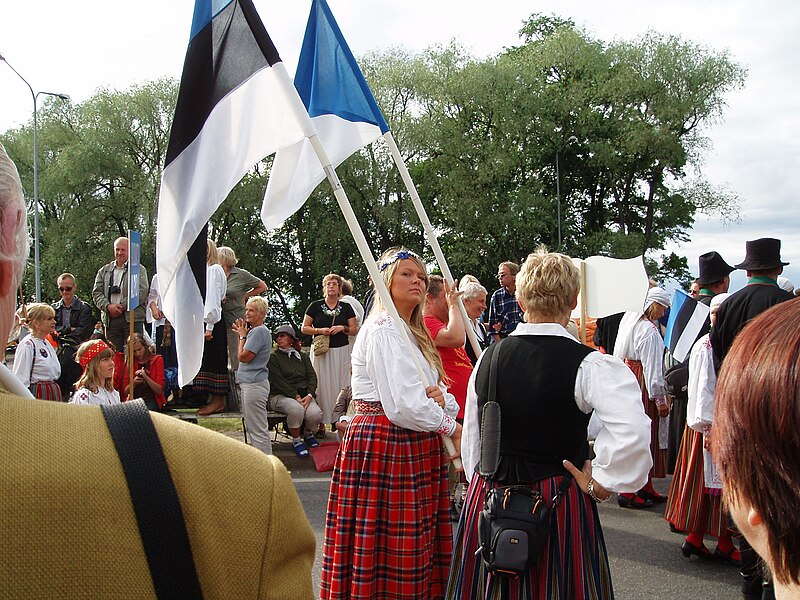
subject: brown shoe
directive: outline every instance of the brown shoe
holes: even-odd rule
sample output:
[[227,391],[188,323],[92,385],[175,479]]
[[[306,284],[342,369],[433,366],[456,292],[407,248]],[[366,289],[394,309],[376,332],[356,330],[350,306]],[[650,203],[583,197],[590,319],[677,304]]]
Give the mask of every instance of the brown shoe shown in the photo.
[[205,416],[217,413],[225,412],[225,403],[224,398],[217,398],[210,403],[198,409],[197,414],[199,416]]

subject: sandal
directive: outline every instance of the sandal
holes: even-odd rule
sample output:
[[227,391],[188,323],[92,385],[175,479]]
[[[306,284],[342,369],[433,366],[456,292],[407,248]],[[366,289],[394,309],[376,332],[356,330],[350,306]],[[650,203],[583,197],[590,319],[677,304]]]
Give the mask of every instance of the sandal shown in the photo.
[[293,450],[298,457],[307,457],[309,454],[309,452],[302,440],[292,441]]
[[308,434],[305,438],[305,443],[308,448],[315,448],[319,446],[320,444],[313,434]]

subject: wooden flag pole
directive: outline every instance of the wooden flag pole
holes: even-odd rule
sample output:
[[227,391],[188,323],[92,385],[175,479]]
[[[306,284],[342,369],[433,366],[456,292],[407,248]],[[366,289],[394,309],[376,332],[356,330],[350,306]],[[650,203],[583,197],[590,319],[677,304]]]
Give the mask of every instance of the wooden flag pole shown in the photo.
[[587,326],[587,317],[588,313],[587,306],[587,288],[586,265],[585,261],[581,261],[580,265],[581,287],[581,310],[580,333],[581,342],[586,345],[587,341],[586,338]]
[[134,367],[135,363],[134,356],[134,342],[133,338],[134,330],[134,311],[128,310],[129,316],[129,334],[127,344],[127,355],[129,363],[129,383],[128,400],[133,400],[134,381]]

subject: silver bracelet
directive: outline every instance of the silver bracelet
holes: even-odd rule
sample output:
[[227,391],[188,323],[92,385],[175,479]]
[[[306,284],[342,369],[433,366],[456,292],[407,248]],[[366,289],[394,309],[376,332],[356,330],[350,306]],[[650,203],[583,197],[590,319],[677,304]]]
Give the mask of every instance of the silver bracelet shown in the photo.
[[587,486],[587,493],[592,500],[596,503],[603,503],[609,501],[611,498],[611,494],[610,496],[602,500],[596,496],[594,489],[594,485],[595,481],[592,477],[590,479]]

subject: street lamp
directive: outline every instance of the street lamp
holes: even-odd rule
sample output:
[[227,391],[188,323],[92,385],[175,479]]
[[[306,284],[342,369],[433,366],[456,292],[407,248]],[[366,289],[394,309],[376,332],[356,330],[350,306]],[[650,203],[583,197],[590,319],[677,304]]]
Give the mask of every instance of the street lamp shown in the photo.
[[556,183],[557,199],[557,216],[558,238],[558,249],[561,250],[562,244],[561,212],[560,191],[559,153],[560,150],[569,145],[578,141],[577,136],[570,136],[562,146],[556,149],[555,156]]
[[31,92],[33,103],[33,181],[34,207],[34,256],[35,278],[35,297],[37,302],[41,302],[41,270],[39,250],[39,212],[38,189],[38,157],[37,134],[37,99],[40,94],[52,96],[68,101],[70,100],[70,96],[65,94],[45,91],[35,92],[32,87],[24,77],[11,65],[7,61],[4,56],[0,53],[0,60],[6,63],[9,67],[27,86]]

